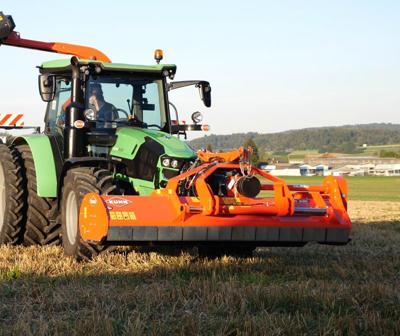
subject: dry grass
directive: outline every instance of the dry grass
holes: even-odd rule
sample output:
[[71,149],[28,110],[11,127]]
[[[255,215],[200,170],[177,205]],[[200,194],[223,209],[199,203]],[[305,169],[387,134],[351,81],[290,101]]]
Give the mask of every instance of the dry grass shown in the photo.
[[189,254],[170,256],[154,253],[121,253],[105,255],[89,263],[77,263],[63,256],[60,247],[30,248],[2,246],[0,250],[0,334],[43,335],[71,334],[102,335],[118,334],[139,335],[203,334],[208,335],[296,335],[300,334],[341,335],[365,334],[376,335],[400,335],[400,203],[367,202],[353,201],[349,206],[354,223],[353,243],[343,247],[312,245],[301,248],[271,248],[258,251],[255,257],[247,259],[224,258],[216,260],[200,260]]

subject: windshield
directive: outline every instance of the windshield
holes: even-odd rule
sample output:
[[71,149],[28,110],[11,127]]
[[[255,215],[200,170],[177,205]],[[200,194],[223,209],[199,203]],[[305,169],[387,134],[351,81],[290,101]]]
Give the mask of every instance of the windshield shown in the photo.
[[163,81],[160,79],[146,79],[123,77],[100,76],[95,78],[91,77],[88,84],[86,99],[86,108],[92,110],[91,119],[96,121],[97,127],[116,127],[120,123],[131,123],[144,127],[159,129],[164,129],[167,123],[166,116],[163,89],[164,91]]

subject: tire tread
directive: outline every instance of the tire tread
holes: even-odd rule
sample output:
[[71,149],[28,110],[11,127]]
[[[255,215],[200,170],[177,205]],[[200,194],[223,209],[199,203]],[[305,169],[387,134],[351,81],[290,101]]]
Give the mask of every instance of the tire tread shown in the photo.
[[0,243],[7,243],[13,245],[19,244],[23,242],[23,235],[25,230],[27,199],[27,192],[26,181],[23,169],[23,165],[21,156],[17,149],[13,146],[8,146],[4,144],[0,144],[0,153],[1,163],[3,167],[5,180],[7,184],[5,198],[6,196],[6,207],[4,215],[4,224],[2,232],[0,232]]
[[[77,167],[79,168],[74,168],[68,171],[64,180],[64,185],[73,185],[76,192],[77,192],[79,201],[77,202],[80,204],[84,196],[88,193],[93,192],[101,195],[116,194],[118,190],[114,184],[114,180],[111,174],[108,170],[96,167]],[[77,250],[74,256],[77,260],[89,260],[101,253],[111,248],[111,247],[97,243],[88,242],[81,239],[79,241]],[[64,211],[64,207],[62,206],[62,211]],[[63,189],[63,196],[64,194],[64,188]],[[63,214],[61,218],[64,218]]]
[[24,163],[28,189],[28,201],[27,214],[26,229],[24,235],[24,246],[35,245],[59,244],[60,240],[61,226],[57,219],[58,205],[57,198],[52,198],[40,197],[37,193],[37,186],[36,173],[32,153],[28,145],[21,145],[17,147],[21,154]]

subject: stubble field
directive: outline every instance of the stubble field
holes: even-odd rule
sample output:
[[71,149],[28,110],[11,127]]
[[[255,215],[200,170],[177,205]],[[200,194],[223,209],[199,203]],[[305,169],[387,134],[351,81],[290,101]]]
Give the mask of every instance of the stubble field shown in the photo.
[[278,248],[258,249],[253,258],[239,258],[225,257],[215,260],[201,259],[187,252],[168,255],[158,252],[140,253],[123,251],[104,255],[91,262],[77,263],[63,256],[61,247],[0,247],[0,334],[41,335],[73,334],[118,335],[198,335],[293,335],[306,334],[329,335],[400,335],[400,202],[350,201],[350,214],[354,224],[351,244],[338,247],[313,244],[302,248]]

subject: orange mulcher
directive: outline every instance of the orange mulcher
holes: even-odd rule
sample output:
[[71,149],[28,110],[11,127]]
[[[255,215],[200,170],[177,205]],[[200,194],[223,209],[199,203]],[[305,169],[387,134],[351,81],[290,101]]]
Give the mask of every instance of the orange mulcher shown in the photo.
[[[349,240],[351,222],[347,213],[347,184],[342,177],[329,176],[324,179],[323,184],[318,186],[288,185],[281,179],[249,165],[249,150],[241,148],[236,151],[225,153],[213,153],[199,150],[197,164],[183,173],[169,180],[165,188],[155,190],[150,196],[106,196],[90,193],[84,197],[79,213],[80,231],[82,239],[95,242],[112,243],[179,242],[187,244],[230,244],[250,246],[301,246],[311,241],[328,244],[346,244]],[[220,178],[219,189],[215,187],[215,177]],[[271,193],[269,197],[256,196],[260,193]],[[256,176],[261,176],[263,184]]]

